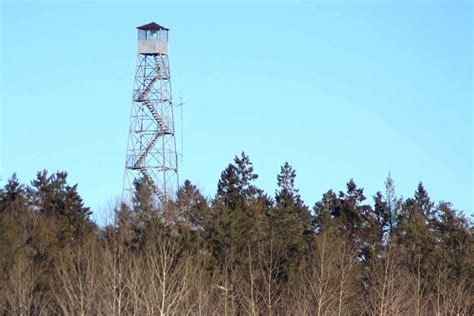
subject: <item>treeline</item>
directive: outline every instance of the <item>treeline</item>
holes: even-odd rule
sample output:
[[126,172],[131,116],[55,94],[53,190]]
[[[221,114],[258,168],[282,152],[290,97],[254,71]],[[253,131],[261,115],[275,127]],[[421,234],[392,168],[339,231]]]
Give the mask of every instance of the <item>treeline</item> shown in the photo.
[[311,209],[302,201],[295,186],[296,171],[287,163],[282,166],[275,195],[271,197],[253,184],[257,176],[247,155],[241,154],[222,172],[215,197],[208,200],[188,181],[180,188],[175,201],[160,207],[145,180],[137,182],[133,200],[128,204],[117,205],[112,225],[101,228],[91,221],[89,208],[85,207],[76,187],[67,184],[67,174],[61,171],[51,175],[41,171],[30,185],[21,185],[14,175],[0,192],[0,313],[4,315],[278,315],[474,315],[474,226],[447,202],[434,203],[420,182],[413,197],[402,200],[396,196],[394,184],[389,175],[385,184],[386,190],[367,199],[362,189],[350,179],[344,192],[327,191]]

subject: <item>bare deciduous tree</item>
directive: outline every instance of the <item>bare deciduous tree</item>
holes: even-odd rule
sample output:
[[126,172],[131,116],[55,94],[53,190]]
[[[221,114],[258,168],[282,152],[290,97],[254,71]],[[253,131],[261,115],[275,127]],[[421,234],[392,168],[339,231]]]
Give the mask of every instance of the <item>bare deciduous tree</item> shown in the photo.
[[465,278],[458,280],[454,278],[450,278],[450,273],[446,267],[442,268],[440,267],[437,272],[436,277],[436,293],[431,301],[436,315],[468,315],[473,311],[474,305],[474,284]]
[[366,305],[368,314],[384,316],[389,315],[402,315],[406,313],[410,299],[407,295],[408,283],[407,271],[400,262],[400,254],[396,252],[392,245],[388,244],[383,250],[371,259],[370,264],[370,269],[367,300]]
[[186,252],[182,249],[180,244],[173,237],[160,232],[156,239],[152,244],[147,246],[145,253],[144,261],[145,273],[143,273],[142,285],[143,295],[141,296],[148,315],[170,315],[179,314],[182,304],[190,294],[190,284],[191,278],[190,273],[192,262]]
[[25,254],[21,254],[16,257],[13,265],[7,274],[5,282],[0,285],[0,289],[4,299],[4,310],[7,314],[18,315],[31,315],[34,310],[35,294],[34,292],[39,273],[34,267],[31,259]]
[[131,302],[133,295],[127,285],[129,281],[131,270],[131,260],[130,252],[124,245],[120,237],[116,237],[111,240],[101,247],[102,255],[102,262],[103,266],[101,278],[101,293],[100,293],[102,302],[101,307],[101,314],[108,315],[119,315],[129,314]]
[[98,308],[98,297],[97,293],[100,287],[101,265],[97,251],[97,244],[94,238],[91,238],[81,246],[67,246],[59,256],[57,262],[55,271],[56,277],[52,280],[50,285],[57,305],[64,315],[88,315],[96,313]]

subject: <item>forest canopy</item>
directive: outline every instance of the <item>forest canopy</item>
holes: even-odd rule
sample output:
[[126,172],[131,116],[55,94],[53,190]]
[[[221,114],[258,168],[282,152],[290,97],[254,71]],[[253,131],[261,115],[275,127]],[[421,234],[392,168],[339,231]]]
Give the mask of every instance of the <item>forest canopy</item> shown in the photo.
[[174,200],[164,205],[156,202],[146,181],[136,181],[133,200],[115,206],[110,224],[102,228],[91,220],[91,210],[85,206],[76,185],[67,184],[67,172],[41,172],[28,184],[21,184],[14,174],[0,191],[0,315],[38,315],[61,314],[84,315],[244,315],[474,315],[474,225],[448,202],[434,202],[420,181],[412,197],[404,199],[397,196],[393,179],[388,175],[384,191],[369,196],[350,178],[344,191],[327,190],[313,206],[306,205],[300,196],[296,183],[296,172],[289,163],[284,163],[276,179],[278,188],[274,194],[268,194],[255,185],[257,175],[248,156],[242,152],[222,171],[214,197],[206,197],[188,180],[180,187]]

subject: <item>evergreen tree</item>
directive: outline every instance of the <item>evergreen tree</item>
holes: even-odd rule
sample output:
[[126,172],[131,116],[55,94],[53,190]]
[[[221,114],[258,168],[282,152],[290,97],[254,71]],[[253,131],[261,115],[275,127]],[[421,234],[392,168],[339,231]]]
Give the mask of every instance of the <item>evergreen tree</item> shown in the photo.
[[49,177],[46,170],[38,172],[36,179],[32,181],[32,187],[28,189],[30,197],[30,202],[34,210],[52,219],[54,219],[57,225],[59,239],[65,242],[78,240],[86,234],[90,233],[94,230],[94,226],[89,217],[91,214],[90,208],[84,206],[82,199],[77,191],[77,184],[72,186],[67,184],[67,172],[57,172]]
[[216,196],[212,203],[210,215],[210,224],[207,231],[206,239],[216,261],[225,272],[228,281],[232,284],[237,283],[236,269],[243,266],[245,262],[249,263],[249,244],[258,239],[260,228],[257,224],[260,220],[262,213],[268,213],[267,209],[271,204],[269,198],[253,184],[258,177],[254,172],[252,164],[247,154],[243,153],[239,156],[235,156],[233,164],[229,164],[227,168],[222,172]]
[[414,195],[414,198],[407,199],[403,204],[398,220],[399,224],[397,232],[398,241],[405,244],[410,247],[427,253],[432,251],[434,247],[434,238],[430,220],[435,218],[429,216],[433,214],[433,203],[430,199],[422,183],[420,182]]
[[207,201],[195,185],[191,184],[190,180],[186,180],[183,186],[181,186],[177,193],[177,206],[179,210],[179,217],[189,225],[189,228],[194,231],[203,231],[205,228],[209,220],[209,207]]
[[277,177],[277,181],[278,189],[275,195],[276,207],[292,216],[298,221],[302,223],[305,228],[307,228],[311,219],[311,217],[308,208],[304,204],[299,194],[299,190],[295,186],[296,171],[286,162],[281,168],[280,174]]
[[370,205],[362,204],[365,199],[362,188],[357,187],[354,181],[351,179],[346,185],[347,189],[346,193],[340,191],[337,196],[331,190],[323,196],[323,200],[315,205],[316,226],[321,225],[324,221],[328,221],[326,213],[329,213],[330,217],[335,220],[341,236],[346,236],[352,243],[361,259],[365,259],[370,256],[376,243],[380,238],[381,234],[376,217]]
[[308,208],[304,204],[300,197],[299,191],[295,186],[296,171],[286,161],[281,168],[280,174],[277,177],[278,188],[275,196],[276,204],[272,211],[270,218],[271,232],[276,244],[282,251],[279,251],[286,257],[281,261],[286,263],[287,269],[283,273],[289,274],[290,270],[298,266],[303,257],[309,242],[309,235],[311,231],[311,215]]
[[255,201],[256,195],[262,192],[252,183],[259,177],[253,171],[253,167],[248,156],[242,153],[240,157],[235,156],[234,160],[234,164],[229,164],[222,173],[218,183],[216,196],[212,204],[211,213],[211,220],[212,224],[209,226],[208,237],[210,243],[217,260],[222,264],[226,261],[235,262],[242,253],[246,243],[246,239],[252,227],[252,206]]
[[239,179],[237,173],[237,169],[234,164],[229,164],[225,170],[221,173],[221,177],[219,180],[217,190],[217,195],[214,203],[219,202],[232,209],[238,208],[243,202],[239,188]]
[[25,231],[29,226],[24,224],[28,217],[28,210],[25,195],[25,190],[18,180],[14,173],[3,189],[0,189],[0,284],[2,281],[3,272],[11,268],[12,264],[19,252],[23,252],[22,248],[30,238],[30,232]]
[[394,230],[396,228],[398,215],[401,203],[401,199],[398,199],[395,194],[395,189],[394,182],[389,173],[387,178],[385,182],[385,195],[378,191],[374,197],[374,213],[378,224],[380,228],[380,239],[385,243],[387,243],[389,236]]
[[154,194],[149,182],[146,178],[142,178],[134,180],[134,189],[131,208],[125,207],[122,208],[124,216],[128,214],[130,228],[132,237],[131,238],[131,245],[137,249],[142,249],[154,233],[152,230],[153,225],[157,222],[161,221],[162,224],[165,220],[163,215],[162,209],[158,209]]
[[420,182],[413,198],[409,198],[403,202],[398,221],[398,225],[393,235],[394,240],[401,254],[401,263],[403,268],[407,269],[412,277],[415,287],[412,294],[415,299],[415,310],[420,311],[423,304],[430,292],[434,291],[435,278],[437,272],[435,268],[439,263],[439,257],[436,250],[436,241],[428,216],[432,210],[432,203],[422,184]]
[[[409,197],[403,204],[399,218],[400,223],[397,229],[396,235],[398,242],[406,246],[407,248],[412,249],[412,252],[426,255],[430,252],[431,252],[434,246],[434,237],[427,222],[426,217],[415,200]],[[423,257],[428,259],[427,255]]]
[[3,189],[0,189],[0,213],[5,212],[11,212],[15,213],[21,210],[24,210],[26,206],[26,191],[24,187],[19,183],[18,179],[14,173],[13,175],[7,182],[7,183]]
[[391,215],[390,208],[387,202],[381,192],[377,192],[374,198],[374,212],[377,223],[380,228],[380,237],[379,235],[380,242],[386,242],[387,235],[390,231],[390,219]]
[[394,230],[397,224],[398,213],[399,213],[401,203],[401,199],[397,198],[395,191],[395,185],[390,173],[390,171],[385,182],[385,188],[386,190],[385,199],[389,213],[388,220],[388,227],[390,234]]
[[234,160],[238,178],[239,180],[237,186],[239,190],[244,197],[248,199],[256,198],[256,197],[263,192],[252,183],[257,179],[258,179],[258,175],[254,173],[253,165],[250,161],[249,156],[242,152],[240,157],[236,156]]
[[414,196],[414,200],[418,208],[418,210],[426,219],[427,220],[434,215],[434,203],[430,200],[429,196],[422,183],[421,181],[418,185],[417,189]]
[[444,202],[440,202],[437,208],[436,212],[438,216],[434,221],[433,226],[434,234],[437,244],[437,249],[441,260],[449,270],[450,276],[458,280],[464,277],[474,281],[474,255],[470,253],[471,245],[474,241],[473,237],[469,230],[469,224],[466,218],[453,209],[450,203]]
[[322,198],[320,201],[316,202],[313,208],[314,217],[312,222],[313,230],[318,234],[322,233],[323,231],[327,229],[334,224],[335,220],[333,216],[333,211],[338,203],[337,196],[332,190],[327,191],[329,192],[324,193]]
[[277,184],[279,189],[276,193],[276,199],[277,203],[285,204],[286,200],[293,200],[297,197],[299,200],[298,190],[295,186],[296,171],[292,167],[288,162],[285,162],[281,168],[279,175],[277,177]]
[[141,213],[149,213],[155,211],[157,211],[156,204],[154,200],[154,194],[146,179],[142,178],[134,181],[134,190],[132,198],[132,208],[134,212]]
[[222,173],[218,183],[217,192],[215,203],[224,203],[225,206],[231,209],[238,209],[245,210],[251,201],[261,196],[262,191],[256,187],[253,183],[258,177],[258,175],[254,173],[252,164],[248,156],[243,151],[240,157],[235,156],[234,160],[234,164],[229,164],[227,168]]

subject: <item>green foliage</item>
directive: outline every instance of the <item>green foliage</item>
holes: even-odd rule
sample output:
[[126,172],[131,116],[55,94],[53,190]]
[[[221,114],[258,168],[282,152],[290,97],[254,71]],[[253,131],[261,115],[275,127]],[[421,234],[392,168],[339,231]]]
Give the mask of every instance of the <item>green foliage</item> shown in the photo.
[[432,222],[433,235],[435,236],[437,251],[441,261],[449,270],[452,277],[458,279],[468,275],[470,280],[474,279],[474,267],[473,244],[474,240],[472,234],[470,234],[468,220],[461,214],[452,208],[449,202],[440,202],[435,211],[437,215]]
[[293,274],[295,269],[300,266],[308,247],[311,233],[311,226],[312,220],[311,215],[307,206],[305,206],[298,193],[299,191],[295,186],[296,171],[286,162],[281,168],[280,174],[277,177],[277,182],[278,188],[275,196],[276,204],[272,209],[269,215],[269,227],[273,242],[276,248],[281,255],[280,261],[282,262],[280,276],[286,280]]
[[176,203],[179,210],[179,218],[191,229],[189,230],[203,232],[209,223],[209,209],[208,202],[195,185],[194,185],[188,180],[186,180],[183,186],[178,190]]
[[281,167],[274,197],[270,197],[254,184],[258,177],[248,156],[243,153],[222,171],[213,200],[208,199],[187,179],[179,189],[175,200],[163,206],[158,203],[149,184],[143,179],[136,182],[132,201],[116,206],[113,224],[100,229],[90,219],[91,210],[84,205],[76,186],[67,184],[67,172],[39,172],[30,185],[22,185],[15,174],[0,191],[0,314],[59,314],[63,311],[86,311],[90,314],[150,314],[165,310],[181,314],[319,314],[381,314],[474,314],[474,229],[472,223],[448,202],[433,202],[420,182],[413,196],[404,200],[396,196],[394,182],[389,173],[385,185],[385,193],[376,192],[371,206],[363,190],[350,178],[343,193],[329,190],[316,202],[311,211],[301,198],[296,183],[296,172],[287,161]]
[[247,241],[253,230],[254,226],[253,220],[256,214],[256,207],[262,200],[269,203],[268,199],[262,195],[262,191],[256,187],[253,183],[259,176],[253,172],[253,167],[248,156],[242,153],[240,157],[236,156],[234,159],[234,164],[229,164],[227,168],[222,172],[217,188],[217,193],[212,205],[207,237],[213,253],[221,266],[228,265],[232,266],[245,260],[245,250],[247,246]]
[[377,220],[378,219],[371,206],[363,203],[366,199],[363,193],[363,189],[358,187],[352,179],[347,184],[347,189],[346,193],[340,192],[336,195],[334,192],[330,191],[323,195],[323,199],[315,205],[315,211],[316,231],[321,230],[332,222],[338,227],[339,235],[348,237],[361,259],[367,259],[372,253],[376,243],[380,240],[381,234],[381,230]]
[[33,209],[49,218],[56,228],[58,237],[64,245],[70,242],[77,241],[93,231],[94,227],[93,223],[89,219],[91,212],[89,208],[84,206],[82,199],[77,191],[77,184],[72,186],[67,184],[67,172],[57,172],[49,177],[46,170],[38,173],[36,179],[32,181],[31,186],[28,190],[28,200]]
[[24,187],[19,182],[15,173],[11,178],[10,178],[2,191],[0,191],[0,213],[5,212],[16,213],[20,211],[25,208],[26,204],[25,191]]

